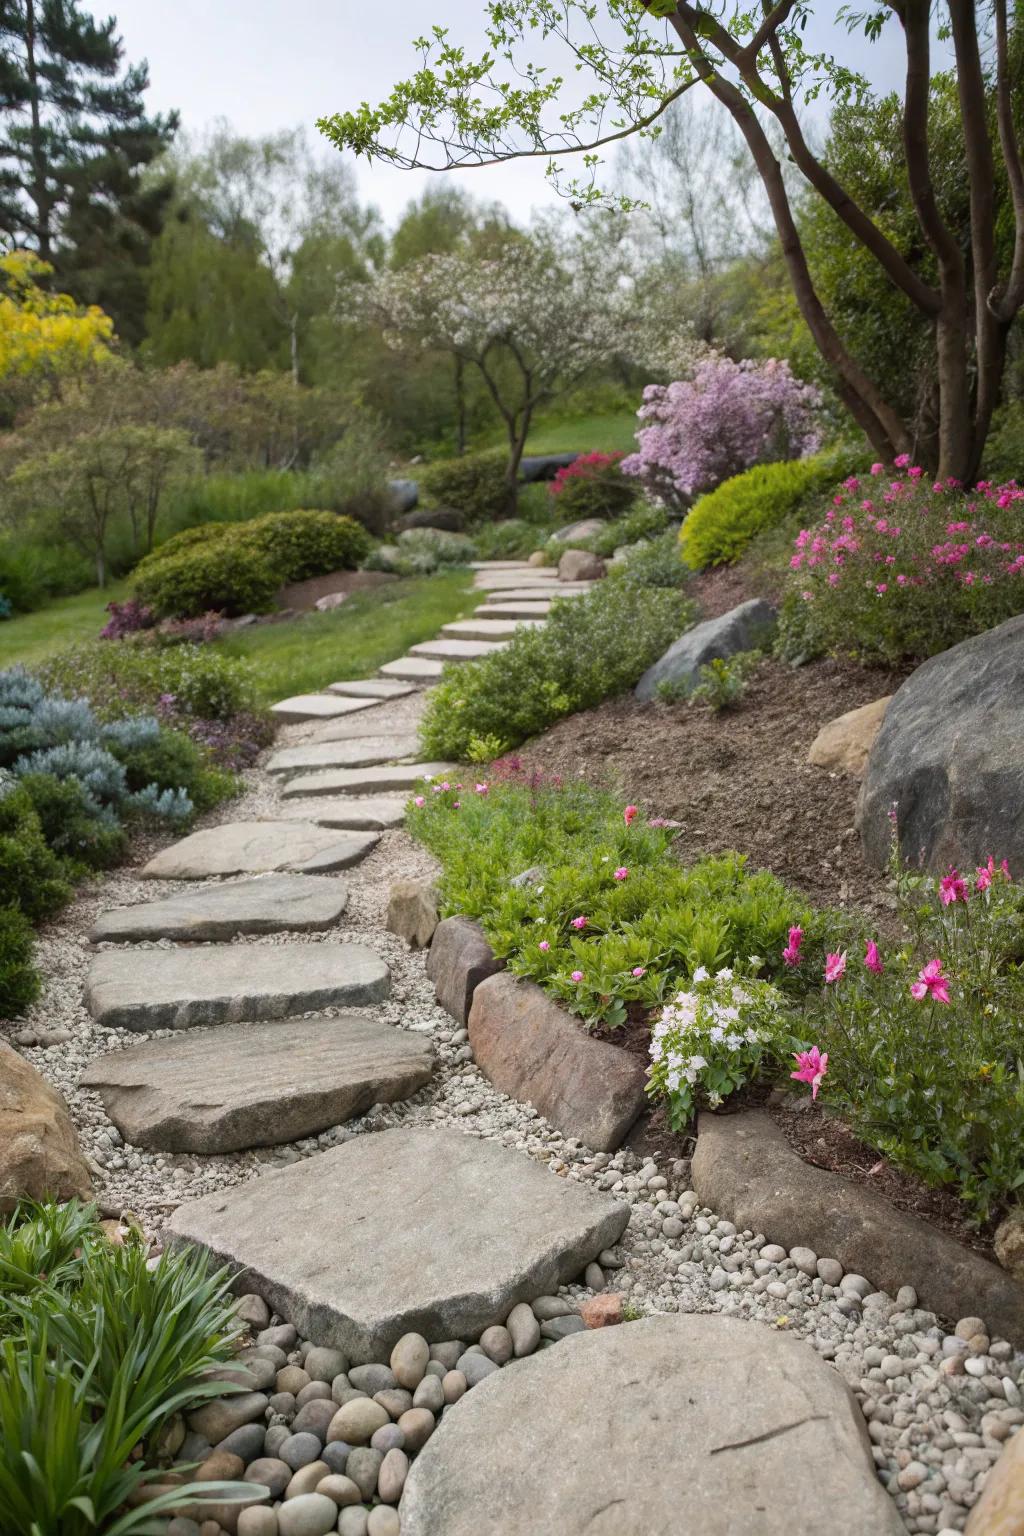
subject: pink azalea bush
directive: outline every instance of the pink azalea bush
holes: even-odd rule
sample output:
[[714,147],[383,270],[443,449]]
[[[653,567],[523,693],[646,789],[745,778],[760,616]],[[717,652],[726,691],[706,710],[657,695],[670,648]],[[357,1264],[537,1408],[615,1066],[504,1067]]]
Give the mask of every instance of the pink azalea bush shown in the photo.
[[622,461],[622,474],[637,477],[646,491],[675,507],[686,508],[695,497],[756,464],[803,457],[821,446],[816,416],[821,399],[816,389],[793,377],[787,362],[774,359],[736,362],[721,355],[699,363],[690,379],[646,387],[638,417],[642,424],[637,433],[638,451]]
[[998,487],[984,481],[968,493],[955,481],[933,482],[901,455],[892,474],[876,463],[867,477],[850,476],[835,493],[821,522],[798,533],[790,562],[789,590],[783,612],[783,628],[809,636],[812,649],[856,654],[867,660],[923,659],[999,623],[1024,609],[1024,540],[1021,536],[1024,490],[1015,484]]
[[609,453],[595,452],[578,456],[573,463],[558,470],[549,487],[550,496],[556,504],[558,516],[575,520],[590,518],[614,518],[622,516],[637,499],[638,487],[634,481],[623,477],[621,466],[624,456],[621,452]]

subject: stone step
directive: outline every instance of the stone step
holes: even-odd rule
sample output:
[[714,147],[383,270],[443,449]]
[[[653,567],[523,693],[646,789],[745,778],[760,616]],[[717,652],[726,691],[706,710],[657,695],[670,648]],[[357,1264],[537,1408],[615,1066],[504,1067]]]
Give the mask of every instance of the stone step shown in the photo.
[[369,678],[332,683],[327,687],[329,693],[356,698],[364,698],[383,701],[403,697],[415,691],[412,686],[403,684],[399,681],[376,678]]
[[543,627],[543,620],[525,620],[517,621],[499,618],[480,618],[452,622],[442,627],[441,635],[448,638],[468,640],[498,641],[512,638],[520,629],[534,629]]
[[511,570],[516,571],[528,571],[534,569],[527,560],[517,559],[507,560],[477,561],[469,562],[469,569],[482,572]]
[[85,1002],[93,1018],[104,1027],[141,1031],[289,1017],[293,1014],[335,1006],[364,1006],[384,1000],[390,993],[390,973],[383,959],[362,944],[300,943],[265,944],[234,944],[147,950],[142,961],[139,951],[113,950],[101,952],[91,963],[85,987]]
[[493,614],[495,618],[538,619],[545,619],[551,611],[551,602],[525,600],[487,603],[478,610],[480,614],[488,617]]
[[558,585],[558,574],[556,568],[532,568],[529,573],[514,571],[484,575],[479,574],[474,578],[473,587],[475,591],[498,591],[526,584],[540,587]]
[[288,781],[281,791],[283,798],[323,795],[354,795],[401,791],[411,794],[423,788],[424,781],[445,774],[456,775],[459,771],[457,764],[422,763],[374,767],[363,769],[342,769],[336,771],[299,776]]
[[364,859],[379,839],[375,833],[353,833],[343,836],[313,823],[266,820],[223,824],[197,831],[153,856],[139,873],[142,879],[193,879],[286,871],[297,873],[323,873],[352,866]]
[[505,647],[507,641],[492,642],[441,638],[415,645],[411,649],[412,655],[448,662],[459,662],[477,660]]
[[300,725],[290,728],[302,744],[349,741],[365,745],[371,742],[375,745],[385,745],[387,740],[396,736],[407,737],[414,730],[426,707],[425,693],[415,688],[409,698],[391,703],[382,703],[371,716],[333,722]]
[[414,680],[418,682],[436,681],[442,675],[444,663],[437,661],[432,661],[417,655],[408,655],[385,664],[379,670],[384,676]]
[[88,1065],[81,1084],[98,1092],[111,1119],[128,1143],[161,1151],[215,1154],[283,1143],[312,1136],[365,1112],[372,1104],[405,1099],[425,1085],[431,1076],[434,1055],[422,1036],[356,1014],[340,1017],[226,1025],[211,1031],[194,1031],[107,1053]]
[[344,912],[348,898],[347,888],[339,879],[281,873],[263,878],[213,884],[204,889],[100,913],[89,935],[94,943],[165,939],[199,942],[225,940],[239,935],[291,931],[320,931],[334,926]]
[[304,771],[313,771],[324,768],[372,766],[414,757],[419,749],[418,736],[412,731],[403,736],[387,737],[338,742],[316,742],[283,749],[273,754],[265,765],[266,771],[272,774],[285,776]]
[[351,797],[344,795],[331,798],[316,799],[305,797],[293,804],[287,803],[280,809],[282,818],[313,822],[321,826],[352,830],[382,831],[400,826],[405,820],[406,801],[404,797]]
[[271,713],[282,722],[299,722],[332,719],[369,708],[379,701],[375,698],[346,698],[328,693],[313,693],[286,698],[271,706]]
[[550,601],[556,598],[581,596],[592,589],[592,585],[572,584],[559,585],[555,590],[533,586],[522,586],[491,594],[484,602],[484,610],[489,609],[491,603],[515,601]]
[[400,1336],[415,1329],[431,1339],[476,1339],[484,1327],[504,1321],[514,1303],[552,1291],[581,1273],[587,1262],[619,1239],[628,1221],[629,1206],[562,1178],[497,1143],[448,1129],[414,1128],[358,1136],[330,1152],[180,1206],[169,1221],[171,1237],[203,1245],[217,1261],[245,1270],[244,1289],[261,1294],[308,1339],[341,1349],[354,1362],[385,1361]]

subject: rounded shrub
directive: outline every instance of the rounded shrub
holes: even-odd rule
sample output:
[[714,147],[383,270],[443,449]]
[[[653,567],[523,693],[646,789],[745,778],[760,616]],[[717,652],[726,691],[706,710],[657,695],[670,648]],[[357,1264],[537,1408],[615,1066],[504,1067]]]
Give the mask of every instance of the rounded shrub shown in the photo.
[[757,534],[779,525],[807,500],[832,488],[839,477],[846,473],[849,463],[832,454],[758,465],[723,482],[718,488],[699,499],[684,521],[680,534],[683,559],[693,571],[738,560]]
[[0,906],[0,1015],[9,1018],[19,1016],[38,996],[41,988],[40,979],[32,963],[33,937],[30,923],[20,909]]
[[196,617],[212,610],[233,615],[270,610],[281,582],[286,579],[264,551],[239,538],[224,538],[166,555],[161,550],[143,560],[135,571],[135,594],[161,617]]
[[579,456],[573,463],[560,469],[551,483],[550,490],[559,518],[574,521],[592,518],[613,519],[622,517],[636,501],[640,491],[639,483],[623,476],[620,467],[624,454],[591,453]]
[[71,895],[60,860],[49,846],[30,791],[22,784],[14,784],[8,774],[0,784],[0,908],[17,907],[32,922],[44,921],[67,903]]
[[338,570],[357,568],[370,552],[372,541],[365,528],[352,518],[321,510],[297,510],[264,516],[236,530],[236,536],[267,556],[284,581],[299,581]]
[[437,505],[448,505],[463,513],[469,522],[486,522],[509,515],[512,511],[506,474],[508,459],[505,450],[498,449],[468,454],[424,466],[419,472],[419,485],[425,501]]

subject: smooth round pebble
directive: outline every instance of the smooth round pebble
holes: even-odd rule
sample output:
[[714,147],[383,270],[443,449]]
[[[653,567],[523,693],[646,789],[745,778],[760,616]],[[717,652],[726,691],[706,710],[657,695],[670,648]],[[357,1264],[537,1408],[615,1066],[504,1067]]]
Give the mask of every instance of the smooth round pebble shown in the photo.
[[323,1478],[318,1484],[316,1491],[332,1499],[340,1508],[362,1503],[362,1495],[360,1489],[353,1480],[342,1474],[333,1473]]
[[343,1440],[354,1446],[367,1444],[374,1432],[390,1421],[390,1416],[383,1406],[369,1398],[356,1398],[339,1408],[332,1419],[328,1434],[328,1440]]
[[377,1490],[379,1498],[386,1504],[398,1504],[409,1470],[409,1458],[402,1449],[392,1449],[385,1456],[378,1473]]
[[265,1445],[266,1429],[263,1424],[253,1423],[241,1426],[218,1443],[216,1450],[231,1453],[240,1457],[247,1464],[263,1453]]
[[344,1474],[351,1448],[347,1442],[340,1440],[326,1444],[321,1454],[321,1459],[330,1469],[331,1473]]
[[584,1274],[584,1283],[587,1288],[596,1291],[603,1291],[605,1284],[605,1277],[600,1265],[593,1261],[586,1266]]
[[214,1451],[202,1462],[195,1475],[197,1481],[231,1481],[240,1478],[246,1466],[243,1458],[235,1454],[218,1449]]
[[301,1433],[310,1433],[316,1436],[322,1444],[326,1439],[329,1428],[339,1408],[329,1396],[327,1399],[313,1399],[300,1408],[292,1422],[292,1433],[297,1436]]
[[406,1441],[403,1433],[396,1423],[388,1423],[373,1433],[370,1443],[371,1448],[380,1451],[385,1454],[392,1449],[402,1449]]
[[487,1376],[500,1368],[485,1355],[468,1352],[459,1358],[457,1369],[462,1373],[470,1387],[477,1385]]
[[[439,1362],[448,1370],[453,1369],[459,1357],[465,1350],[465,1345],[460,1341],[444,1341],[430,1346],[430,1360]],[[520,1303],[519,1307],[525,1307],[526,1303]]]
[[353,1450],[348,1459],[346,1475],[358,1486],[365,1500],[371,1499],[376,1491],[377,1481],[380,1467],[384,1459],[383,1453],[368,1447],[358,1447]]
[[307,1353],[303,1362],[305,1370],[312,1381],[329,1385],[337,1375],[346,1373],[348,1368],[348,1358],[339,1350],[327,1347],[313,1346]]
[[[240,1512],[237,1524],[237,1536],[278,1536],[279,1526],[276,1510],[264,1507],[254,1507]],[[169,1530],[168,1536],[172,1536]]]
[[337,1530],[340,1536],[367,1536],[368,1526],[368,1512],[361,1506],[342,1509],[338,1519]]
[[404,1412],[413,1406],[413,1393],[403,1388],[393,1388],[376,1394],[373,1400],[381,1405],[393,1419],[397,1419]]
[[818,1258],[816,1268],[816,1273],[823,1283],[832,1287],[838,1287],[842,1280],[844,1271],[842,1266],[837,1260],[829,1258]]
[[311,1379],[303,1368],[296,1365],[288,1365],[278,1371],[275,1384],[277,1393],[291,1393],[294,1397],[306,1386],[310,1384]]
[[335,1527],[338,1517],[338,1506],[328,1496],[312,1491],[280,1506],[277,1512],[279,1536],[327,1536]]
[[428,1409],[414,1408],[401,1416],[397,1424],[405,1436],[406,1449],[413,1452],[420,1450],[430,1437],[435,1427],[435,1417]]
[[278,1452],[279,1458],[295,1471],[318,1460],[322,1449],[322,1441],[317,1435],[308,1432],[293,1434],[283,1443]]
[[315,1491],[324,1477],[330,1475],[330,1468],[321,1460],[317,1460],[303,1467],[292,1476],[284,1494],[284,1500],[289,1501]]
[[244,1481],[261,1484],[268,1487],[272,1498],[277,1499],[281,1498],[293,1475],[293,1470],[281,1459],[270,1457],[262,1457],[252,1462],[242,1475]]
[[493,1326],[485,1329],[480,1338],[480,1346],[486,1356],[496,1364],[500,1366],[510,1360],[513,1354],[513,1343],[511,1335],[507,1328],[502,1326]]
[[393,1371],[388,1367],[381,1364],[372,1363],[364,1365],[350,1367],[347,1376],[352,1386],[372,1396],[381,1391],[394,1388],[398,1383]]
[[451,1370],[445,1376],[442,1383],[444,1402],[449,1405],[458,1402],[468,1389],[469,1385],[464,1372],[457,1370]]
[[807,1247],[797,1246],[789,1250],[789,1257],[801,1273],[813,1278],[817,1272],[818,1257],[814,1251]]
[[[540,1343],[540,1325],[531,1307],[525,1303],[519,1303],[511,1311],[506,1321],[506,1326],[512,1339],[515,1358],[521,1358],[534,1352]],[[448,1363],[449,1370],[454,1369],[459,1357],[457,1356]]]
[[367,1536],[400,1536],[401,1525],[398,1513],[395,1509],[385,1504],[376,1507],[370,1511],[366,1528]]
[[319,1400],[326,1401],[331,1401],[331,1390],[329,1382],[319,1379],[312,1379],[296,1395],[296,1405],[300,1409],[310,1402]]
[[295,1348],[298,1341],[297,1329],[291,1324],[280,1324],[261,1331],[257,1336],[257,1344],[261,1346],[272,1346],[286,1352]]
[[291,1431],[288,1425],[271,1425],[266,1431],[263,1450],[266,1456],[278,1459],[281,1446],[291,1437]]
[[760,1257],[770,1263],[777,1264],[784,1262],[787,1257],[786,1250],[777,1244],[767,1244],[759,1250]]
[[426,1339],[418,1333],[411,1332],[402,1336],[393,1348],[390,1358],[390,1368],[398,1385],[413,1391],[424,1377],[430,1356],[430,1347]]
[[955,1336],[968,1341],[976,1335],[986,1333],[986,1326],[983,1320],[977,1317],[966,1317],[959,1320],[956,1325],[954,1331]]
[[445,1400],[442,1380],[435,1376],[425,1376],[413,1395],[412,1408],[425,1408],[437,1415],[444,1408]]

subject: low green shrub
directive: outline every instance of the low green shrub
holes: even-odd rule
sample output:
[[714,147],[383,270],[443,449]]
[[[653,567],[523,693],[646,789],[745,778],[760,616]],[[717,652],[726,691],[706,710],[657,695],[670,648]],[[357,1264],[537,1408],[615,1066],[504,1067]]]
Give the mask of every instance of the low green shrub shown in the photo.
[[113,815],[98,814],[96,804],[82,783],[74,778],[59,779],[50,774],[30,773],[20,779],[21,790],[28,796],[37,815],[45,842],[58,858],[64,879],[78,879],[89,871],[110,868],[122,861],[127,853],[129,839]]
[[[30,922],[38,923],[52,916],[68,902],[72,893],[63,864],[45,834],[51,823],[43,817],[36,802],[38,789],[6,772],[0,778],[0,908],[18,908]],[[57,782],[47,777],[47,788]]]
[[619,519],[633,505],[640,493],[638,481],[623,476],[619,462],[626,456],[621,453],[594,453],[579,455],[573,463],[558,470],[549,488],[559,520],[567,521],[595,518]]
[[235,537],[243,540],[243,547],[251,547],[267,557],[276,571],[281,574],[281,583],[298,581],[343,569],[356,569],[370,552],[372,540],[363,526],[352,518],[327,511],[298,510],[261,517],[236,532]]
[[476,557],[481,560],[524,559],[543,546],[549,531],[548,526],[532,523],[521,517],[505,519],[475,528],[473,535]]
[[397,543],[377,546],[364,562],[363,569],[383,571],[410,576],[429,575],[442,568],[468,565],[477,555],[475,542],[460,534],[428,528],[418,528],[405,531],[400,535]]
[[429,695],[420,737],[426,756],[459,761],[485,761],[540,732],[561,717],[589,707],[631,686],[692,621],[693,608],[677,589],[641,588],[614,574],[584,597],[555,600],[543,629],[519,629],[505,648],[479,660],[449,668]]
[[428,504],[450,506],[463,513],[469,523],[486,522],[511,515],[514,511],[509,492],[506,475],[508,456],[506,450],[497,449],[471,453],[426,465],[417,471],[422,500]]
[[782,522],[795,513],[811,498],[826,493],[847,470],[834,454],[822,454],[807,458],[759,465],[729,479],[697,501],[681,526],[680,539],[683,558],[691,569],[696,570],[737,561],[757,534]]
[[161,644],[159,637],[147,633],[117,642],[97,640],[65,650],[40,666],[38,676],[47,688],[71,696],[86,697],[101,720],[117,719],[136,711],[157,711],[163,702],[174,702],[176,715],[208,720],[225,720],[238,713],[255,709],[255,681],[252,666],[210,645]]
[[621,579],[633,587],[648,588],[683,588],[689,583],[690,574],[680,557],[678,540],[674,532],[668,531],[639,544],[627,553],[621,569]]
[[41,988],[41,979],[32,961],[33,935],[30,921],[18,907],[0,907],[0,1015],[8,1019],[17,1017],[38,998]]
[[53,544],[40,544],[28,539],[11,537],[0,549],[0,590],[15,612],[28,613],[40,608],[53,598],[77,593],[89,587],[95,581],[95,571],[90,561],[69,547]]

